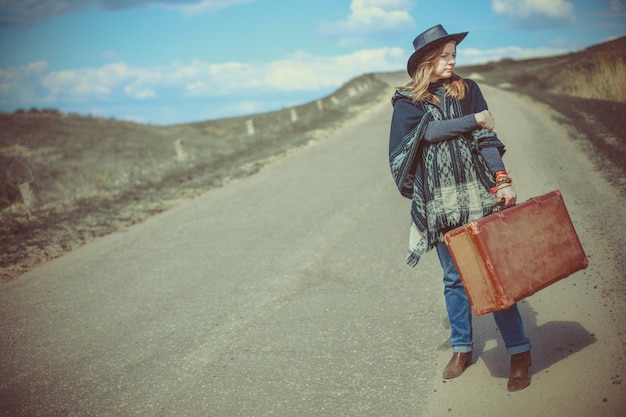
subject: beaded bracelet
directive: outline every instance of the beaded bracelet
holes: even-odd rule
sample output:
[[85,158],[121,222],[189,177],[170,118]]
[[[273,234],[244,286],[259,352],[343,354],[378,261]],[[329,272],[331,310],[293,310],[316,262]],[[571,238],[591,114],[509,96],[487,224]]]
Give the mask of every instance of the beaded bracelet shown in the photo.
[[496,179],[496,183],[495,181],[496,186],[502,184],[510,184],[512,183],[512,179],[508,177],[504,178],[502,177],[498,177],[500,178]]
[[497,172],[495,176],[496,178],[495,182],[495,186],[490,189],[490,194],[495,194],[498,190],[512,186],[512,179],[505,172],[501,171]]

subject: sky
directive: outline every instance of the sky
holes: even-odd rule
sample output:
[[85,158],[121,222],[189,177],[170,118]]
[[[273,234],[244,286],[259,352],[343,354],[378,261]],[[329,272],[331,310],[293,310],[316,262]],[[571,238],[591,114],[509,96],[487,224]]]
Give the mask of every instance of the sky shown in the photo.
[[278,110],[325,97],[350,79],[366,73],[405,70],[407,59],[413,51],[413,40],[420,32],[441,23],[449,33],[470,32],[457,49],[457,66],[496,61],[503,58],[520,59],[564,54],[626,35],[626,0],[212,0],[0,0],[0,112],[9,113],[19,109],[55,109],[64,112],[158,125],[171,125]]

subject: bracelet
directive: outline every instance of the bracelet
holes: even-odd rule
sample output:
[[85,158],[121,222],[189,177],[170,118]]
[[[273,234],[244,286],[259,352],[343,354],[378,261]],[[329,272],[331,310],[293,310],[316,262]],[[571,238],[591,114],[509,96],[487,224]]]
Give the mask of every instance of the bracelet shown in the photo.
[[492,194],[496,194],[498,190],[512,186],[512,180],[509,176],[510,170],[509,172],[505,171],[497,171],[494,175],[494,179],[495,185],[488,191]]
[[508,177],[505,178],[501,177],[497,179],[495,183],[497,185],[495,186],[502,184],[510,184],[512,183],[512,179]]
[[504,185],[497,185],[491,188],[489,191],[492,194],[496,194],[497,192],[498,191],[505,188],[513,186],[509,183],[504,183]]
[[512,181],[509,177],[508,181],[503,181],[497,182],[495,186],[490,189],[489,192],[492,194],[494,194],[499,190],[512,186]]

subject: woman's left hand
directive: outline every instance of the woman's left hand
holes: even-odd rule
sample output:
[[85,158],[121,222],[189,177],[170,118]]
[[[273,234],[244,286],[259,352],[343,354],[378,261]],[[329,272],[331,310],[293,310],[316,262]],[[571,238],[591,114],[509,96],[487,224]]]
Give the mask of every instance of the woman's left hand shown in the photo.
[[516,202],[517,195],[512,186],[509,186],[504,188],[498,189],[496,193],[496,204],[502,206],[506,208],[514,206]]

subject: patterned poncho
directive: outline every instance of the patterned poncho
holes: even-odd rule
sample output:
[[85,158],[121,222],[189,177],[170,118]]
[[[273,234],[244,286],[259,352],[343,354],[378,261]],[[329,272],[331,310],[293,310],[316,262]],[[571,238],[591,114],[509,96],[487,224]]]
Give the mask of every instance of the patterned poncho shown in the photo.
[[475,220],[491,213],[496,199],[488,190],[494,185],[493,179],[479,151],[484,147],[496,147],[504,154],[504,146],[491,130],[478,129],[457,138],[435,143],[429,143],[423,139],[427,124],[433,120],[446,120],[460,117],[487,109],[487,105],[477,84],[471,80],[465,80],[468,86],[465,97],[461,100],[445,97],[440,104],[426,102],[414,103],[402,92],[396,92],[392,99],[394,110],[391,126],[389,149],[389,158],[392,175],[401,194],[412,200],[411,211],[411,223],[407,261],[409,265],[415,266],[423,254],[442,241],[445,233],[470,221]]

